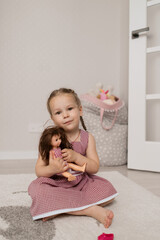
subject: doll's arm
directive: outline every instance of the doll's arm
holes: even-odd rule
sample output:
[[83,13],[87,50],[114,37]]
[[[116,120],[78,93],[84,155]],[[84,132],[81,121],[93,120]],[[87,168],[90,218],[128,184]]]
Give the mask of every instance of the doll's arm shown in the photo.
[[72,163],[68,163],[69,168],[73,169],[75,171],[85,172],[86,164],[85,162],[83,165],[84,166],[80,166],[76,164]]

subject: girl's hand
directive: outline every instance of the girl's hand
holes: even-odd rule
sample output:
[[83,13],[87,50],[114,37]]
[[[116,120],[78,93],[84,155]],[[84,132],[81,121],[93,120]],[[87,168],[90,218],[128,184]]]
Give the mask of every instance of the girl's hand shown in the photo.
[[51,169],[54,169],[52,170],[56,173],[54,174],[62,173],[68,170],[69,167],[66,161],[65,161],[61,158],[55,158],[54,151],[51,150],[49,156],[49,165]]
[[64,160],[68,162],[75,162],[76,158],[76,157],[78,153],[71,149],[65,149],[67,148],[64,149],[61,151],[63,159]]

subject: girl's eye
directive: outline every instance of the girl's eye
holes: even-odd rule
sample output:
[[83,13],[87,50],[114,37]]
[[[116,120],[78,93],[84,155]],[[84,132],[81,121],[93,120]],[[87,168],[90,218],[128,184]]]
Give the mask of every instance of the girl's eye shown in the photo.
[[73,108],[74,107],[69,107],[68,109],[70,112]]
[[54,114],[58,115],[62,112],[59,111]]

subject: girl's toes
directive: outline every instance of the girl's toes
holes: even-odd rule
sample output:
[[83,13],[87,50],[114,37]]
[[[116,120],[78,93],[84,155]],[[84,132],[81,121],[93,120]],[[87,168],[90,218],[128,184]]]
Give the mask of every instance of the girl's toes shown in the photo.
[[106,220],[105,226],[104,224],[105,228],[109,228],[110,224],[111,226],[112,220],[108,218]]
[[109,210],[110,211],[107,210],[106,214],[105,223],[104,225],[106,229],[107,228],[112,224],[112,220],[114,216],[113,212]]
[[114,215],[112,211],[111,210],[108,216],[108,218],[113,219]]

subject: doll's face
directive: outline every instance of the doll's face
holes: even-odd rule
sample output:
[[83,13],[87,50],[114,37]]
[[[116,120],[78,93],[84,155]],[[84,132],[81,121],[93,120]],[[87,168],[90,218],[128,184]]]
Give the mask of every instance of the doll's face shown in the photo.
[[51,140],[51,146],[52,144],[53,148],[56,148],[60,146],[61,142],[61,136],[59,135],[54,135]]

